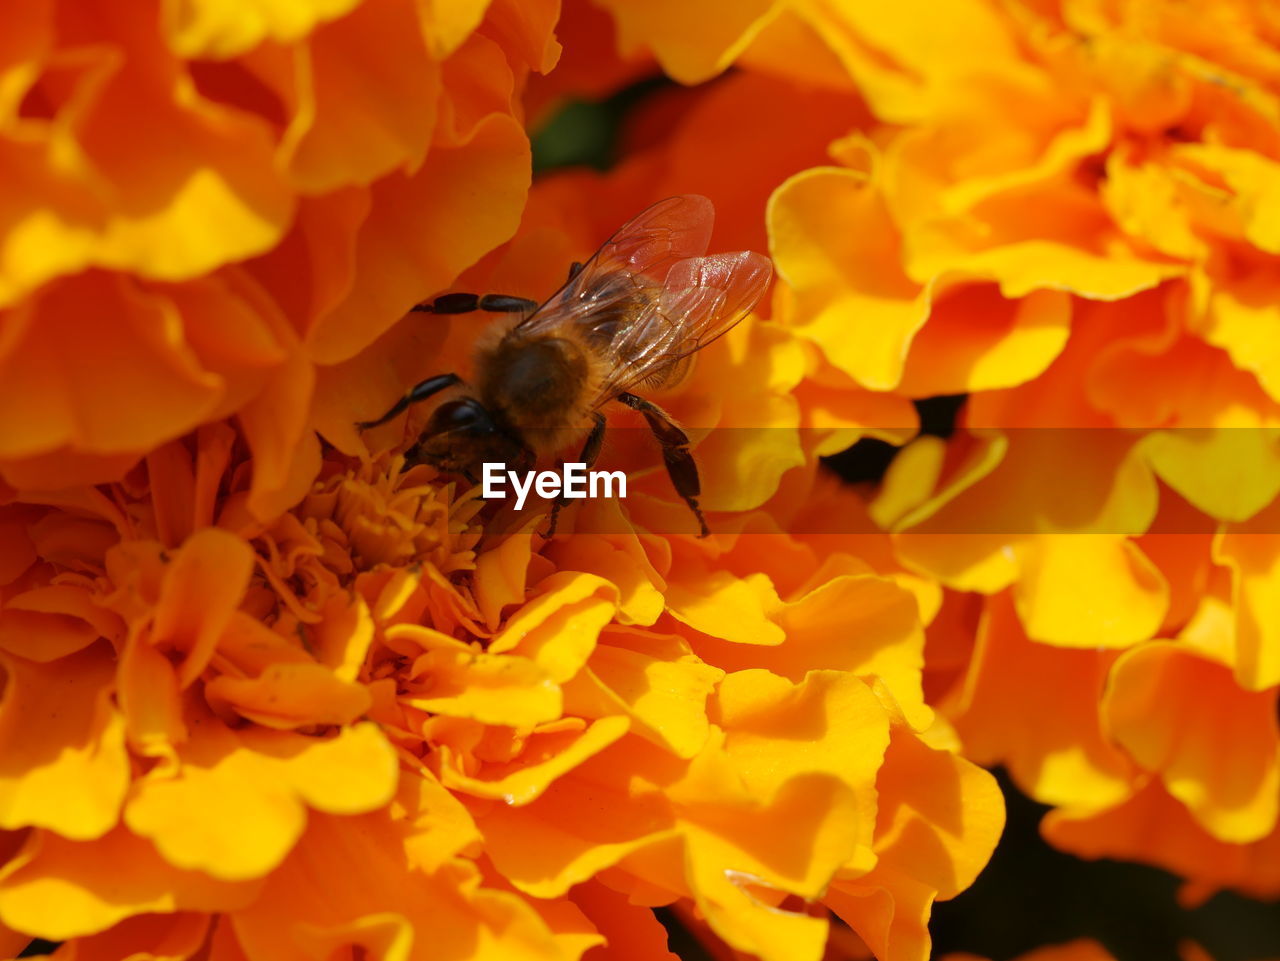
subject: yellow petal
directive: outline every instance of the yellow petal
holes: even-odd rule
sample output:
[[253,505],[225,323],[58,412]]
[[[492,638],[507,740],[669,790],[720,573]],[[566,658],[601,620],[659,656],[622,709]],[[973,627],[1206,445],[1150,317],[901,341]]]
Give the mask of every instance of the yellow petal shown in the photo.
[[827,920],[774,907],[754,892],[793,891],[808,899],[818,896],[840,864],[851,856],[857,836],[853,794],[845,783],[831,775],[809,774],[788,781],[768,803],[759,803],[755,810],[710,804],[698,810],[685,827],[689,878],[696,903],[718,935],[729,945],[769,961],[819,961],[827,938]]
[[964,285],[935,296],[928,322],[911,343],[899,390],[912,396],[961,393],[1010,387],[1028,381],[1042,373],[1064,348],[1070,331],[1071,305],[1069,296],[1057,291],[1034,291],[1016,302],[1001,298],[995,285]]
[[700,752],[708,736],[707,699],[725,672],[699,661],[680,638],[614,629],[606,632],[585,667],[565,688],[565,713],[592,719],[621,713],[631,718],[632,732],[664,747],[683,759]]
[[1242,223],[1245,238],[1256,247],[1271,254],[1280,253],[1280,229],[1276,225],[1277,213],[1280,209],[1280,164],[1253,150],[1229,147],[1219,144],[1191,144],[1179,145],[1176,155],[1196,166],[1202,167],[1221,177],[1235,194],[1231,205]]
[[914,725],[924,728],[931,722],[934,713],[925,705],[920,675],[924,665],[924,635],[913,596],[887,578],[860,574],[834,577],[780,607],[773,620],[786,634],[785,642],[773,648],[700,642],[696,648],[703,660],[732,672],[760,667],[800,684],[812,670],[841,670],[866,679],[879,678],[885,682]]
[[687,576],[669,584],[666,594],[667,609],[676,619],[701,632],[738,643],[754,645],[776,645],[785,641],[785,632],[768,616],[780,605],[777,595],[767,577],[760,573],[741,578],[722,570],[704,572],[701,576]]
[[974,71],[983,71],[1016,58],[1015,41],[1005,21],[980,0],[948,0],[938,3],[914,0],[888,11],[869,0],[847,0],[810,15],[820,33],[841,59],[850,75],[867,90],[874,108],[885,118],[899,123],[918,118],[935,97],[960,84]]
[[[792,684],[758,669],[729,674],[718,688],[718,714],[726,737],[719,749],[752,798],[769,798],[789,780],[814,771],[841,777],[855,798],[860,822],[855,825],[861,842],[866,843],[875,817],[872,787],[889,741],[889,719],[867,684],[845,672],[826,670],[811,671],[800,684]],[[693,786],[671,791],[673,797],[697,797]],[[794,735],[800,730],[810,733],[802,740]]]
[[896,231],[877,187],[860,173],[836,168],[815,168],[794,176],[776,190],[767,207],[771,252],[781,276],[795,292],[795,317],[801,335],[816,342],[832,363],[867,388],[892,390],[900,380],[911,340],[929,317],[931,293],[909,279],[902,271]]
[[343,730],[337,737],[320,740],[292,734],[250,728],[237,735],[210,717],[203,717],[198,727],[193,725],[191,741],[180,750],[181,770],[171,773],[162,770],[138,781],[124,813],[131,830],[152,840],[168,862],[184,870],[199,870],[226,881],[264,876],[283,860],[307,825],[306,807],[350,815],[386,804],[395,790],[398,772],[395,753],[375,725],[365,723]]
[[124,720],[111,702],[115,663],[104,643],[48,663],[37,664],[6,654],[0,655],[7,676],[0,715],[0,828],[15,829],[29,826],[44,827],[77,841],[101,837],[116,824],[130,777],[128,756],[124,746]]
[[1141,451],[1161,478],[1199,509],[1212,516],[1225,521],[1244,521],[1273,501],[1280,493],[1280,429],[1258,427],[1225,427],[1220,429],[1156,431],[1142,439]]
[[226,883],[194,871],[178,871],[161,858],[151,844],[120,826],[97,840],[76,843],[48,833],[35,834],[21,853],[0,870],[0,921],[32,935],[60,941],[103,931],[125,919],[140,914],[182,911],[235,911],[252,903],[258,888],[257,882]]
[[1235,672],[1237,680],[1248,690],[1260,690],[1280,684],[1280,546],[1275,535],[1280,523],[1280,505],[1273,505],[1257,515],[1247,524],[1230,526],[1216,539],[1213,549],[1214,560],[1230,568],[1232,583],[1232,603],[1235,625]]
[[1015,603],[1029,637],[1036,641],[1081,648],[1124,648],[1154,636],[1163,621],[1169,602],[1169,586],[1162,574],[1135,543],[1121,536],[1086,534],[1049,534],[1029,539],[1015,549],[1023,570],[1014,590]]
[[753,0],[741,3],[712,3],[689,6],[670,0],[639,4],[628,3],[623,0],[607,0],[602,4],[614,15],[618,31],[618,46],[625,54],[640,48],[651,48],[668,75],[684,84],[694,84],[708,79],[727,67],[745,47],[761,24],[771,4],[766,0]]
[[471,718],[483,723],[523,727],[553,720],[562,714],[562,699],[560,690],[544,669],[526,657],[452,649],[438,649],[423,655],[415,662],[414,674],[425,678],[425,685],[411,687],[404,701],[408,705],[448,717]]
[[580,730],[569,730],[530,737],[522,757],[510,762],[489,764],[476,776],[467,776],[447,764],[440,773],[442,783],[455,790],[478,797],[500,799],[510,805],[526,804],[536,799],[554,780],[623,736],[629,727],[627,718],[614,716],[600,719]]
[[299,40],[321,23],[341,17],[357,6],[360,0],[256,0],[250,3],[229,3],[224,0],[170,0],[164,5],[165,27],[170,44],[177,53],[185,58],[230,58],[247,51],[268,39],[285,44]]
[[1179,799],[1211,834],[1225,841],[1241,844],[1256,841],[1273,832],[1280,809],[1280,740],[1276,728],[1276,692],[1247,692],[1238,688],[1228,669],[1186,651],[1176,642],[1154,642],[1128,652],[1116,662],[1102,706],[1116,740],[1145,769],[1159,774],[1170,794]]
[[532,659],[554,682],[562,683],[576,674],[593,650],[601,629],[613,619],[617,604],[617,590],[609,582],[591,575],[559,571],[538,584],[540,593],[513,614],[487,647],[491,654],[513,652]]
[[[596,575],[611,583],[618,590],[616,621],[621,624],[652,625],[662,613],[664,604],[661,589],[665,586],[633,535],[592,537],[580,536],[554,541],[545,549],[547,556],[554,560],[558,569],[580,571]],[[490,552],[486,552],[477,563],[483,562]]]

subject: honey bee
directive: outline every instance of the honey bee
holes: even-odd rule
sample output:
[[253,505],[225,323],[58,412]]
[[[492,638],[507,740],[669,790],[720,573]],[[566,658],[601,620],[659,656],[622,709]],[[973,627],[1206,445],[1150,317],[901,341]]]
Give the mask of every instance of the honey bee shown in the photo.
[[[479,342],[475,356],[476,383],[468,385],[453,372],[432,377],[414,386],[381,417],[356,425],[362,430],[385,423],[410,406],[453,387],[460,395],[439,405],[406,455],[407,464],[424,463],[475,480],[475,470],[483,461],[530,466],[540,457],[554,454],[583,439],[580,457],[589,470],[600,454],[607,421],[601,409],[614,400],[640,413],[660,446],[670,481],[696,517],[703,537],[710,533],[699,504],[700,482],[687,435],[662,408],[632,391],[670,389],[687,375],[693,355],[736,325],[761,299],[773,274],[770,259],[752,251],[706,255],[714,216],[713,204],[705,197],[685,194],[658,202],[621,227],[585,264],[572,264],[567,282],[544,303],[503,295],[447,294],[413,309],[436,314],[454,314],[480,310],[513,314],[512,322],[497,325]],[[554,502],[546,536],[553,535],[563,498]]]

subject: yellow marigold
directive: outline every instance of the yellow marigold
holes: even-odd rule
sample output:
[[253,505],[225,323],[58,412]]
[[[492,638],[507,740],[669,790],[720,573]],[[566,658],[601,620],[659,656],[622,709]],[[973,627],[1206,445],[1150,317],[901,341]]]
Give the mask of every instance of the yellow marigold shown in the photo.
[[478,499],[385,455],[363,464],[332,453],[303,501],[268,524],[254,518],[243,444],[220,423],[158,449],[119,484],[25,497],[8,506],[0,643],[7,680],[0,721],[5,743],[0,822],[17,847],[0,874],[0,920],[15,932],[69,941],[86,958],[114,943],[138,952],[173,943],[251,958],[316,957],[348,944],[407,957],[577,957],[619,923],[654,926],[645,906],[686,899],[728,944],[768,959],[820,957],[827,927],[820,914],[784,906],[787,898],[830,905],[887,958],[926,958],[928,902],[957,893],[985,861],[1001,828],[999,792],[986,774],[937,745],[918,684],[922,636],[911,593],[848,554],[818,555],[783,534],[767,535],[776,547],[791,542],[784,575],[732,573],[758,555],[749,533],[703,542],[629,533],[580,534],[541,544],[528,529],[484,536]]
[[0,255],[0,476],[18,488],[52,488],[116,478],[140,456],[201,424],[234,415],[255,455],[252,509],[267,518],[300,497],[320,463],[311,407],[318,372],[359,352],[426,295],[514,231],[528,185],[528,143],[512,102],[529,69],[548,70],[555,60],[554,5],[534,2],[426,6],[406,0],[333,0],[245,5],[188,0],[133,6],[55,3],[47,0],[0,14],[6,44],[0,79],[0,150],[13,173],[2,201]]
[[[1277,684],[1255,685],[1254,646],[1239,643],[1240,619],[1251,615],[1231,584],[1235,557],[1252,549],[1272,550],[1275,536],[1214,531],[1210,519],[1200,517],[1203,533],[1157,533],[1129,539],[1080,535],[1042,539],[1041,548],[1063,553],[1054,581],[1111,578],[1115,593],[1053,598],[1052,586],[1024,576],[991,597],[949,591],[942,615],[931,625],[925,660],[946,662],[929,700],[954,722],[967,756],[986,764],[1003,763],[1026,793],[1058,808],[1043,823],[1048,840],[1081,856],[1122,858],[1151,862],[1186,877],[1185,900],[1197,901],[1226,886],[1265,898],[1280,894],[1280,882],[1269,854],[1280,834],[1280,730],[1277,726]],[[1132,574],[1144,570],[1152,588],[1146,614]],[[1032,635],[1036,624],[1086,625],[1088,629]],[[1101,548],[1114,556],[1125,550],[1136,567],[1107,566]],[[1138,636],[1107,638],[1102,626],[1127,624]],[[1197,513],[1184,502],[1179,522],[1190,523]],[[1038,556],[1018,547],[1017,560]],[[1116,616],[1127,606],[1127,621]]]
[[[924,676],[929,702],[953,720],[968,756],[1005,765],[1032,796],[1058,807],[1044,828],[1050,840],[1083,855],[1153,860],[1189,878],[1196,897],[1225,885],[1272,897],[1278,884],[1269,859],[1277,829],[1280,558],[1280,482],[1276,200],[1280,183],[1280,92],[1274,11],[1264,2],[1005,3],[989,0],[873,4],[659,3],[607,0],[626,56],[650,52],[674,79],[695,84],[735,65],[719,88],[795,84],[845,111],[845,124],[813,145],[826,151],[771,192],[766,223],[780,278],[773,314],[820,353],[823,363],[877,398],[969,394],[955,438],[920,437],[898,455],[867,510],[894,534],[895,563],[947,590],[930,624]],[[770,121],[755,125],[756,156],[786,156]]]
[[566,510],[558,538],[423,465],[401,470],[424,411],[360,435],[355,428],[422,375],[465,369],[480,326],[473,318],[403,317],[413,303],[449,287],[543,297],[619,223],[654,198],[704,187],[726,213],[717,246],[764,247],[764,202],[777,181],[812,163],[827,132],[795,138],[790,154],[732,181],[713,174],[744,143],[716,136],[711,119],[736,130],[763,97],[782,116],[804,95],[793,83],[752,78],[710,93],[696,116],[607,177],[566,174],[529,189],[529,151],[519,104],[528,75],[555,64],[555,4],[512,0],[435,6],[399,0],[232,4],[177,0],[140,12],[60,4],[7,15],[0,144],[32,182],[7,198],[0,317],[0,948],[43,937],[81,961],[130,955],[272,961],[364,954],[403,959],[667,957],[654,906],[675,905],[727,947],[771,961],[821,958],[835,912],[887,961],[925,961],[931,902],[958,894],[985,864],[1003,826],[1003,804],[993,778],[959,755],[948,727],[925,702],[923,621],[942,595],[894,559],[886,538],[818,534],[825,513],[866,519],[862,502],[818,472],[816,458],[868,433],[903,442],[916,423],[907,400],[863,391],[794,328],[750,318],[700,357],[697,375],[663,400],[694,436],[714,538],[673,535],[688,522],[637,419],[618,416],[605,458],[633,473],[631,496]]

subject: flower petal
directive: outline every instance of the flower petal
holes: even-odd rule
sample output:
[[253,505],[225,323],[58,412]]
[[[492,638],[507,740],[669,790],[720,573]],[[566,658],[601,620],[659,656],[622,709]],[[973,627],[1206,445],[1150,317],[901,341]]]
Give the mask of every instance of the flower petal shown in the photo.
[[71,839],[82,841],[100,837],[116,825],[130,778],[130,762],[124,746],[124,719],[113,706],[111,694],[114,666],[104,643],[47,663],[34,663],[0,652],[0,660],[7,674],[0,719],[0,827],[11,829],[32,826],[47,828]]
[[[302,834],[307,821],[306,807],[348,815],[385,805],[394,792],[398,773],[394,752],[374,725],[362,723],[343,730],[335,739],[319,740],[290,733],[248,729],[239,735],[208,716],[192,727],[191,740],[178,751],[182,767],[176,774],[160,770],[139,781],[126,807],[125,819],[133,831],[152,839],[166,860],[182,870],[199,870],[217,878],[233,881],[261,877],[278,866]],[[209,803],[217,803],[217,814],[206,813]]]
[[1276,716],[1276,692],[1245,692],[1238,687],[1228,668],[1197,656],[1176,642],[1156,641],[1125,653],[1114,665],[1102,707],[1115,740],[1146,770],[1159,774],[1170,794],[1185,804],[1207,831],[1226,842],[1247,843],[1261,839],[1274,831],[1280,811],[1280,736]]
[[139,915],[180,911],[232,911],[243,908],[255,899],[259,886],[256,882],[227,883],[199,872],[177,870],[160,857],[150,843],[120,826],[96,840],[85,842],[68,841],[50,833],[35,834],[21,853],[0,870],[0,918],[6,924],[36,936],[58,941],[102,932],[125,919]]

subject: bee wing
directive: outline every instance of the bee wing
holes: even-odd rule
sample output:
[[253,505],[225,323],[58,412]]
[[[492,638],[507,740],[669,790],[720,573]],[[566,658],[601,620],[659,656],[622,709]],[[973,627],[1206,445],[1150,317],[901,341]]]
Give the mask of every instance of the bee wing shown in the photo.
[[714,208],[710,200],[698,195],[681,195],[657,202],[623,225],[548,302],[516,326],[527,335],[547,332],[567,322],[590,324],[590,315],[607,314],[623,302],[660,287],[674,265],[681,261],[704,253],[709,243],[714,217]]
[[735,326],[755,307],[767,289],[773,272],[770,259],[755,252],[743,251],[684,259],[671,267],[660,290],[633,322],[617,332],[606,349],[611,371],[596,400],[597,406],[645,382],[652,386],[671,386],[687,368],[687,359]]

